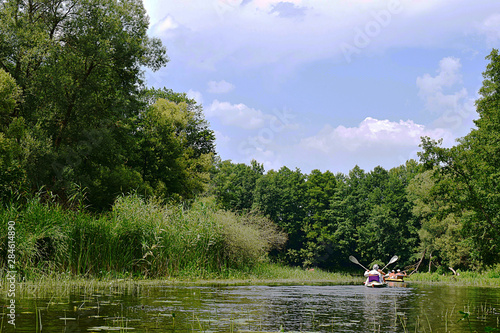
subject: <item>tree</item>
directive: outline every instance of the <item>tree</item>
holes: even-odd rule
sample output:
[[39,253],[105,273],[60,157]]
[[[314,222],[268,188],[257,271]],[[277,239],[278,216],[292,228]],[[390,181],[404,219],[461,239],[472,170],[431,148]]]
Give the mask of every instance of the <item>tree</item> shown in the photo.
[[24,120],[22,118],[15,122],[10,121],[11,116],[15,109],[20,99],[21,91],[12,76],[0,68],[0,164],[0,199],[3,201],[8,201],[19,191],[24,189],[26,185],[26,174],[22,160],[22,151],[19,142],[22,139],[24,130]]
[[[184,101],[178,103],[160,98],[144,113],[138,123],[137,140],[137,149],[130,163],[146,183],[151,186],[155,195],[165,198],[175,196],[179,198],[190,199],[201,193],[206,191],[209,180],[209,171],[212,165],[213,157],[213,133],[209,130],[203,135],[199,135],[200,131],[193,130],[200,121],[200,116]],[[206,149],[207,146],[212,148]]]
[[341,266],[352,265],[346,260],[350,254],[357,254],[367,262],[384,261],[396,254],[400,257],[400,264],[405,264],[409,262],[418,244],[418,221],[412,213],[412,205],[407,198],[406,189],[407,185],[418,173],[420,168],[415,161],[411,160],[404,165],[387,170],[379,166],[367,174],[357,166],[350,171],[348,176],[337,176],[337,193],[332,197],[329,214],[334,226],[333,241],[336,245],[335,266]]
[[212,176],[213,192],[218,202],[224,209],[236,211],[251,211],[254,200],[254,193],[258,179],[264,174],[264,166],[253,159],[250,166],[242,163],[235,164],[228,160],[219,162],[215,166],[215,170]]
[[170,89],[165,88],[161,89],[149,88],[151,89],[146,89],[141,92],[141,98],[149,107],[155,103],[160,99],[167,100],[175,103],[179,105],[185,102],[186,106],[186,112],[190,114],[184,127],[178,129],[178,135],[182,130],[183,136],[184,134],[185,145],[192,149],[193,156],[197,158],[202,155],[211,153],[215,154],[215,136],[204,116],[202,105],[197,103],[196,100],[189,98],[186,93],[177,93]]
[[434,256],[437,263],[440,263],[446,267],[463,268],[469,268],[473,266],[471,255],[472,250],[470,240],[464,237],[463,233],[461,219],[469,212],[463,212],[461,208],[450,197],[457,195],[463,195],[464,191],[454,191],[451,187],[457,186],[449,177],[445,177],[437,181],[433,175],[434,170],[428,170],[418,175],[412,180],[407,189],[409,199],[414,202],[413,211],[414,215],[420,220],[421,226],[419,231],[420,243],[419,249],[421,253],[427,253]]
[[17,85],[13,77],[3,69],[0,68],[0,129],[5,130],[8,126],[13,113],[14,113],[16,107],[20,101],[21,93],[21,89]]
[[458,140],[458,144],[451,148],[442,148],[439,143],[426,137],[422,140],[420,158],[428,170],[435,170],[434,176],[437,181],[448,178],[453,184],[449,190],[460,195],[449,196],[449,200],[460,207],[464,211],[471,213],[462,216],[461,221],[464,233],[472,240],[474,250],[471,254],[478,262],[488,265],[500,262],[500,164],[500,58],[498,50],[494,49],[486,58],[490,61],[483,75],[485,79],[479,93],[481,97],[476,102],[479,119],[475,121],[477,128],[472,130],[468,135]]
[[126,164],[132,148],[131,137],[136,129],[133,124],[145,106],[139,97],[143,86],[143,71],[145,66],[155,70],[167,64],[166,52],[159,39],[147,37],[148,20],[141,1],[135,0],[46,0],[5,0],[0,5],[0,67],[12,76],[22,91],[22,102],[6,117],[4,113],[1,120],[4,127],[23,119],[31,138],[40,145],[50,144],[49,148],[29,157],[30,164],[36,168],[27,170],[27,176],[33,190],[45,186],[58,193],[63,198],[69,195],[74,184],[78,184],[89,189],[89,197],[96,208],[108,207],[117,194],[142,186],[141,176]]
[[257,180],[254,197],[254,203],[253,208],[267,216],[276,224],[284,230],[288,235],[287,250],[294,250],[288,253],[288,259],[290,263],[297,264],[301,264],[301,260],[297,253],[303,246],[304,236],[302,226],[305,215],[304,202],[305,177],[298,169],[293,171],[286,167],[282,167],[278,172],[271,170]]
[[313,170],[310,174],[306,176],[304,206],[306,212],[302,227],[305,237],[305,243],[300,252],[302,259],[302,264],[307,267],[314,266],[330,268],[336,247],[334,235],[336,230],[336,225],[332,219],[330,207],[330,202],[336,193],[336,187],[337,181],[334,174],[327,170],[324,174],[318,170]]

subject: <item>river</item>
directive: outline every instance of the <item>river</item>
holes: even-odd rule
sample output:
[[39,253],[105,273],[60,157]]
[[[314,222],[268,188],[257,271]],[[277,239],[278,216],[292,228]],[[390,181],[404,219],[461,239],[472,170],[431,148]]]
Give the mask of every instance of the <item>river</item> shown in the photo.
[[[379,289],[367,288],[361,285],[250,285],[239,286],[209,285],[150,285],[138,283],[124,288],[114,286],[98,288],[91,291],[75,288],[59,296],[29,294],[16,300],[16,330],[8,322],[4,313],[0,332],[103,332],[110,331],[133,332],[289,332],[293,331],[306,332],[483,332],[500,328],[500,288],[468,287],[403,283]],[[3,305],[9,301],[4,297]]]

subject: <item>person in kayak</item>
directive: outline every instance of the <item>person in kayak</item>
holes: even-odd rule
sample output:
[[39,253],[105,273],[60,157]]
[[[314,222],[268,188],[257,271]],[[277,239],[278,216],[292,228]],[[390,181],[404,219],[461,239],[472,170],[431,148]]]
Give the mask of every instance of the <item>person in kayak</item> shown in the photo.
[[380,270],[378,265],[376,264],[375,263],[372,270],[369,270],[365,271],[364,276],[367,277],[365,284],[367,284],[370,282],[377,281],[375,282],[383,283],[384,281],[384,275],[382,271]]
[[407,276],[406,271],[401,272],[400,269],[398,269],[396,275],[397,278],[402,278],[406,276],[406,274]]

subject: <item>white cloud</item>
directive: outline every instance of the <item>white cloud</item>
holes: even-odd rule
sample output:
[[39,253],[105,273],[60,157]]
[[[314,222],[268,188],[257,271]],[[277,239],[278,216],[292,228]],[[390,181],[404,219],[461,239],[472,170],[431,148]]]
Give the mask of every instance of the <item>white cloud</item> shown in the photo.
[[304,138],[296,145],[285,150],[289,152],[285,166],[301,165],[305,170],[311,170],[316,168],[325,169],[325,167],[333,172],[341,172],[346,173],[356,165],[366,170],[370,170],[379,165],[387,169],[403,164],[410,159],[418,159],[417,153],[422,136],[427,136],[436,140],[442,138],[446,146],[452,146],[454,139],[451,132],[445,129],[429,129],[410,120],[395,122],[388,120],[382,120],[368,117],[355,127],[349,127],[341,126],[333,127],[327,123],[316,135]]
[[442,92],[443,88],[452,86],[456,84],[461,82],[461,76],[460,72],[461,64],[459,59],[452,57],[446,57],[441,60],[439,64],[438,74],[433,77],[429,74],[425,74],[421,77],[418,77],[416,82],[419,89],[419,95],[424,98],[430,95],[434,95],[438,92]]
[[219,118],[223,124],[234,126],[245,129],[257,129],[265,126],[276,117],[263,113],[262,111],[251,108],[242,103],[236,104],[232,104],[228,102],[221,102],[215,99],[210,106],[205,111],[206,118],[214,117]]
[[422,136],[428,136],[437,139],[444,137],[451,140],[451,135],[444,129],[428,130],[422,125],[414,123],[412,120],[394,122],[387,120],[380,120],[368,117],[357,127],[349,127],[339,126],[335,128],[329,125],[325,125],[317,135],[303,139],[301,145],[304,147],[317,150],[327,154],[333,154],[340,151],[349,152],[353,152],[370,151],[372,154],[378,150],[390,151],[396,149],[413,149],[419,145]]
[[201,92],[190,89],[187,93],[186,92],[188,98],[193,99],[199,104],[202,105],[203,103],[203,97]]
[[[426,108],[430,111],[440,116],[434,121],[434,126],[448,128],[458,131],[465,129],[470,130],[472,118],[475,114],[474,99],[470,97],[466,88],[457,86],[463,82],[460,71],[461,65],[459,58],[447,57],[440,61],[436,76],[432,76],[427,74],[417,78],[416,83],[419,90],[419,96],[425,103]],[[451,92],[446,93],[447,90]]]
[[233,90],[234,89],[234,85],[224,80],[222,80],[218,82],[214,81],[209,81],[208,84],[208,92],[213,93],[221,94],[223,93],[227,93]]
[[278,133],[269,140],[263,140],[259,137],[238,138],[236,133],[229,144],[224,146],[221,157],[230,154],[240,162],[248,163],[251,159],[255,159],[264,164],[266,170],[273,169],[278,169],[282,166],[286,166],[292,169],[299,166],[302,171],[307,173],[316,168],[320,169],[346,173],[357,165],[368,171],[379,165],[388,169],[403,164],[410,159],[418,159],[417,154],[422,136],[428,136],[436,140],[443,137],[445,146],[450,146],[454,143],[451,132],[445,129],[429,129],[410,120],[396,122],[368,117],[355,127],[325,125],[316,135],[300,139],[300,132],[294,131]]
[[226,144],[231,142],[231,138],[223,133],[219,131],[215,130],[214,129],[214,133],[216,138],[217,144]]
[[487,17],[482,23],[479,27],[479,30],[484,33],[487,37],[488,42],[493,45],[495,45],[500,39],[500,14],[496,13]]
[[157,31],[158,33],[162,33],[176,28],[179,26],[177,22],[169,15],[165,17],[165,18],[158,22],[157,27]]
[[[328,58],[344,61],[344,54],[341,46],[348,44],[359,48],[355,56],[400,47],[440,46],[450,38],[476,32],[489,35],[498,35],[498,16],[491,15],[491,6],[496,0],[477,0],[472,7],[467,0],[433,0],[419,1],[397,0],[360,0],[347,2],[316,0],[305,1],[297,0],[256,0],[252,1],[232,0],[207,0],[173,1],[146,0],[145,5],[151,18],[152,32],[162,38],[171,56],[197,67],[212,70],[222,65],[226,67],[237,61],[239,70],[270,64],[291,68],[297,64]],[[278,15],[274,8],[288,4],[304,9],[298,19],[295,15]],[[360,34],[365,34],[363,43]],[[452,8],[453,16],[449,16]]]

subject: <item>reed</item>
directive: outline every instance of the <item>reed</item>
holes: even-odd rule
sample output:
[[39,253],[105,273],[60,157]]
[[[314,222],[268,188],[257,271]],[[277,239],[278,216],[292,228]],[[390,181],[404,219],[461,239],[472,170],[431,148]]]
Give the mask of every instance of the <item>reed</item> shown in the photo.
[[341,284],[362,283],[363,279],[346,273],[335,273],[324,271],[320,269],[304,269],[297,267],[293,267],[270,263],[261,263],[252,270],[251,277],[256,280],[283,282],[291,283],[295,282],[300,283],[334,283]]
[[[81,210],[74,211],[65,209],[55,203],[42,202],[39,195],[22,206],[12,206],[0,208],[0,216],[4,222],[0,227],[0,235],[6,235],[7,220],[16,221],[16,257],[21,278],[31,280],[56,274],[70,274],[74,276],[106,278],[155,277],[230,277],[237,271],[248,271],[266,257],[268,251],[283,244],[287,239],[269,220],[248,214],[243,216],[217,209],[212,199],[197,200],[188,209],[181,205],[163,205],[154,200],[145,200],[136,195],[118,197],[111,212],[99,215],[93,215]],[[0,238],[0,264],[5,267],[7,240],[6,236]]]

